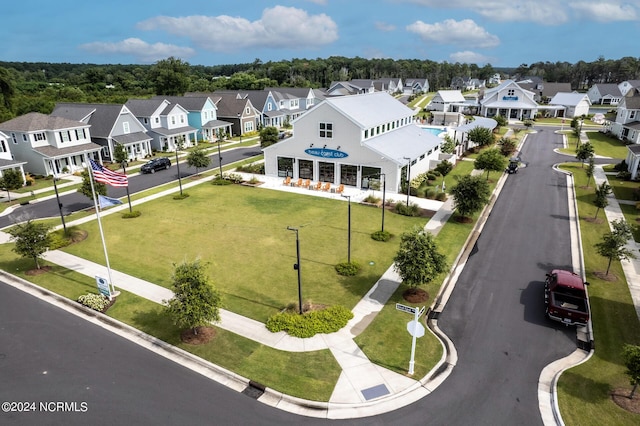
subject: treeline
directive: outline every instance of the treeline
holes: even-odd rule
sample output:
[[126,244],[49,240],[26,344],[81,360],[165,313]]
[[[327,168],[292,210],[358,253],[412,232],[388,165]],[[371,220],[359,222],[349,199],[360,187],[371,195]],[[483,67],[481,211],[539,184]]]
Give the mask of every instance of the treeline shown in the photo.
[[273,62],[263,62],[257,59],[250,63],[209,66],[193,65],[174,58],[165,59],[151,65],[44,63],[0,62],[0,121],[33,111],[49,113],[57,102],[125,103],[128,98],[151,96],[157,94],[181,94],[187,91],[241,90],[260,89],[267,87],[299,87],[328,88],[332,82],[356,79],[403,78],[427,78],[433,91],[448,88],[454,77],[469,77],[487,80],[496,72],[505,77],[539,76],[547,81],[570,82],[574,90],[587,90],[592,84],[615,82],[640,78],[640,59],[627,56],[618,60],[606,60],[602,58],[590,63],[581,61],[574,64],[566,62],[540,62],[529,65],[523,64],[516,68],[495,68],[489,64],[481,67],[474,64],[439,62],[427,60],[403,60],[351,58],[335,56],[324,59],[296,59]]

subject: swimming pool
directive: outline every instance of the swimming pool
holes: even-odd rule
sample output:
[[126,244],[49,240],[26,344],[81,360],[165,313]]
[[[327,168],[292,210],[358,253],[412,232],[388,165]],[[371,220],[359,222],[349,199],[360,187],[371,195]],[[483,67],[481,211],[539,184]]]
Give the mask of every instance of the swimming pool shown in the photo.
[[420,127],[424,130],[434,135],[439,136],[447,132],[447,128],[445,127],[438,127],[422,126],[418,126]]

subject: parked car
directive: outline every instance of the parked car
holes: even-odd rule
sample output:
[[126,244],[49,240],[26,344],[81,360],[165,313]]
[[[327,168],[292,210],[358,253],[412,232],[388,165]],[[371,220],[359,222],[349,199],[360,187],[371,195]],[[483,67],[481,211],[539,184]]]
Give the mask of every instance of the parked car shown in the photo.
[[158,170],[162,170],[170,168],[171,162],[169,158],[164,157],[160,157],[151,160],[141,166],[141,173],[154,173]]
[[589,282],[584,282],[580,276],[570,271],[555,269],[546,275],[545,288],[545,295],[546,315],[551,319],[569,325],[586,325],[590,317],[590,312],[586,286]]

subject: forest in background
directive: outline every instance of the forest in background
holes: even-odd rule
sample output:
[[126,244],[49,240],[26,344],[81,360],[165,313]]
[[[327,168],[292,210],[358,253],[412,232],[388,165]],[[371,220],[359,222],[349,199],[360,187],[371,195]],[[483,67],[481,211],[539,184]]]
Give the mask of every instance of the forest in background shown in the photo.
[[640,79],[640,58],[626,57],[615,60],[607,60],[602,57],[593,62],[541,62],[521,65],[515,68],[495,68],[489,64],[480,67],[474,64],[440,62],[412,59],[403,60],[351,58],[335,56],[324,59],[296,59],[274,62],[263,62],[257,58],[251,63],[208,66],[194,65],[172,57],[159,61],[152,65],[44,63],[38,62],[0,62],[0,122],[31,112],[50,113],[57,102],[124,103],[129,99],[161,95],[180,95],[188,91],[205,92],[219,90],[259,90],[269,87],[296,87],[327,88],[334,81],[345,81],[354,79],[407,78],[427,78],[432,91],[448,88],[454,77],[468,77],[486,80],[497,72],[505,78],[537,76],[549,82],[570,82],[573,90],[585,91],[594,83],[617,83],[622,81]]

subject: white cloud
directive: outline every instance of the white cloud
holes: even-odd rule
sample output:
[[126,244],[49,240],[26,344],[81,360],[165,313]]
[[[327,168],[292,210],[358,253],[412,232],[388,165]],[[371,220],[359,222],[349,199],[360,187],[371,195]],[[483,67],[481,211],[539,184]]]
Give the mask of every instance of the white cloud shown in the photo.
[[441,0],[403,0],[405,1],[433,8],[463,9],[468,12],[475,12],[491,20],[507,22],[529,21],[545,25],[553,25],[562,23],[567,21],[568,17],[566,9],[566,2],[559,0],[546,0],[542,1],[530,0],[517,1],[509,0],[488,0],[484,1],[470,0],[448,0],[444,2]]
[[320,5],[326,5],[328,4],[328,0],[306,0],[306,1]]
[[162,43],[158,43],[150,44],[137,38],[129,38],[122,41],[113,43],[103,42],[94,42],[81,45],[80,48],[95,54],[125,54],[130,55],[142,62],[151,63],[171,56],[183,59],[193,56],[195,53],[194,49],[187,47],[182,47],[174,45]]
[[433,42],[441,44],[460,45],[471,48],[476,47],[482,48],[495,47],[501,43],[498,37],[489,33],[483,28],[477,25],[473,20],[467,19],[460,21],[449,19],[442,22],[433,24],[429,24],[419,21],[407,26],[407,30],[418,35],[426,42]]
[[261,47],[276,48],[298,48],[303,49],[326,45],[338,39],[337,25],[327,14],[309,15],[306,11],[291,7],[276,6],[264,10],[261,19],[252,22],[244,18],[224,15],[216,16],[196,16],[178,17],[158,16],[139,23],[138,28],[145,30],[162,30],[175,35],[189,38],[198,46],[211,51],[233,51],[237,49]]
[[637,7],[635,7],[629,4],[620,4],[616,2],[598,3],[584,1],[582,2],[573,2],[568,4],[580,17],[600,22],[631,21],[638,19]]
[[462,51],[460,52],[455,52],[450,55],[452,62],[466,63],[473,64],[485,64],[491,62],[489,57],[475,52],[469,51]]
[[391,24],[387,24],[383,22],[378,21],[376,22],[375,23],[375,28],[379,30],[379,31],[388,32],[394,31],[396,28],[397,27]]

